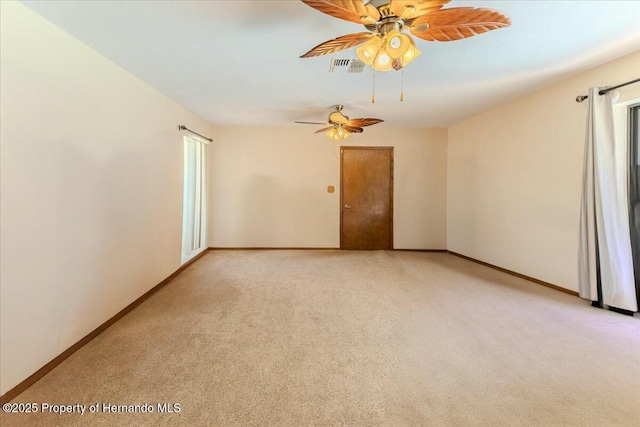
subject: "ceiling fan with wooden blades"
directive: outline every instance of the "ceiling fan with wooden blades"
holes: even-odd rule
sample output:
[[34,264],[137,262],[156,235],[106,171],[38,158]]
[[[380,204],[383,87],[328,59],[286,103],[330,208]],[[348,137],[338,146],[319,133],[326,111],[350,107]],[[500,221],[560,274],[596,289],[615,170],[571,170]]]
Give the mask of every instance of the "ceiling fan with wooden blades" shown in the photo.
[[303,54],[301,58],[315,57],[358,46],[356,53],[360,60],[378,71],[400,70],[421,54],[411,36],[404,31],[408,30],[413,36],[429,41],[452,41],[467,38],[493,30],[510,26],[511,22],[508,16],[499,11],[481,8],[464,7],[441,9],[451,0],[372,0],[366,3],[362,0],[301,0],[304,4],[333,17],[364,25],[368,31],[344,35],[320,44]]
[[297,121],[294,123],[304,124],[323,125],[325,127],[318,130],[314,133],[319,133],[326,132],[326,135],[331,139],[336,141],[345,139],[352,133],[363,133],[363,127],[374,125],[383,122],[383,119],[371,118],[361,118],[351,119],[342,113],[343,105],[336,105],[332,108],[336,109],[328,115],[328,123]]

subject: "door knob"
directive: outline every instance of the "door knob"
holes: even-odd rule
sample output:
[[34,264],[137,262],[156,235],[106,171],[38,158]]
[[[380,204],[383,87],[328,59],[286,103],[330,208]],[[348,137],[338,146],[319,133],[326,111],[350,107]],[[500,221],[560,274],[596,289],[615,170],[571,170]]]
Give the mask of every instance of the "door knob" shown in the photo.
[[346,204],[344,206],[345,209],[350,209],[351,208],[350,205]]

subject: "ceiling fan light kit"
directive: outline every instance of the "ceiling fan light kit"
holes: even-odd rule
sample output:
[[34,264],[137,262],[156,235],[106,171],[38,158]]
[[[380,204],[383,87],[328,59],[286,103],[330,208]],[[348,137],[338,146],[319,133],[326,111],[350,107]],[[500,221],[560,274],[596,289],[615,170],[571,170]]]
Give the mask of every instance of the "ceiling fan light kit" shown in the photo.
[[373,37],[363,45],[356,49],[356,53],[359,59],[367,65],[370,65],[375,71],[389,71],[393,69],[400,69],[407,65],[422,53],[415,47],[415,43],[412,37],[402,32],[402,23],[392,16],[384,19],[389,19],[390,21],[386,23],[377,25]]
[[337,126],[326,132],[327,137],[335,141],[340,141],[348,138],[349,134],[349,133],[340,126]]

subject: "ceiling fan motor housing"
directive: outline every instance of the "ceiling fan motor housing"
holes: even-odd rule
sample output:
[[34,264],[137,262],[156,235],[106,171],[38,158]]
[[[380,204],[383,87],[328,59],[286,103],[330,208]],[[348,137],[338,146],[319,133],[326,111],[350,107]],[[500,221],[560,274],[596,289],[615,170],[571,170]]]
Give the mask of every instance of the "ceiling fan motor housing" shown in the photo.
[[389,32],[394,30],[398,31],[402,31],[403,27],[401,19],[391,12],[388,4],[378,8],[381,16],[380,20],[378,22],[364,25],[366,29],[370,31],[378,34],[383,36]]

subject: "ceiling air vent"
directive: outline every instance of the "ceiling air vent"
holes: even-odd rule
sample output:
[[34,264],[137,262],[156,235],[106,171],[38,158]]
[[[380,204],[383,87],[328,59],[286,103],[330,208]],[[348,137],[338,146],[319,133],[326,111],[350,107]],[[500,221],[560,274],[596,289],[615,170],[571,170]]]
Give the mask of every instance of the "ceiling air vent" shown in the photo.
[[329,72],[332,73],[337,70],[341,69],[345,70],[349,73],[362,73],[364,70],[364,63],[358,59],[341,59],[333,58],[331,61]]

